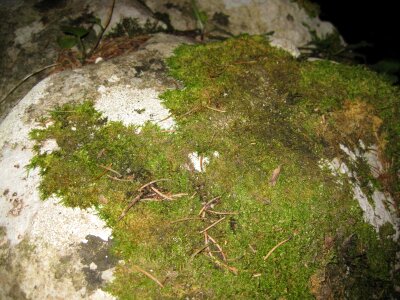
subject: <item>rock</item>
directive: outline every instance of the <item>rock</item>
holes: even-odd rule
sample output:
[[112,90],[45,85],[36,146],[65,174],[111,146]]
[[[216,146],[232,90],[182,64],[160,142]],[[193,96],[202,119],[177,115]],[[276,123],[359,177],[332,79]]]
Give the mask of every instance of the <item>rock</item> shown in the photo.
[[[334,27],[331,23],[322,21],[316,16],[310,16],[296,1],[284,0],[260,0],[256,1],[244,0],[217,0],[213,1],[195,1],[200,11],[204,11],[208,18],[206,22],[206,32],[214,36],[223,35],[238,35],[243,33],[254,34],[265,34],[269,32],[274,32],[274,38],[287,40],[297,47],[302,46],[311,41],[312,37],[309,31],[316,31],[317,35],[322,37],[334,31]],[[197,29],[196,20],[194,16],[192,2],[185,0],[159,1],[155,0],[146,0],[145,3],[153,12],[168,15],[170,22],[174,29],[182,31]]]

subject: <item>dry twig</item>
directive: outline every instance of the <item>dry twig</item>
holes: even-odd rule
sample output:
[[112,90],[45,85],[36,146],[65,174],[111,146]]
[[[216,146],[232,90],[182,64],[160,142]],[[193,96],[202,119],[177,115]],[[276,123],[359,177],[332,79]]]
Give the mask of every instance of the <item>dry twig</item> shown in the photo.
[[292,237],[289,237],[289,238],[280,242],[276,245],[268,252],[266,256],[263,257],[264,261],[265,260],[279,247],[292,239]]
[[112,169],[111,170],[112,162],[109,166],[97,165],[100,167],[115,174],[119,177],[123,177],[123,175],[116,171]]
[[156,283],[162,288],[165,286],[155,277],[151,274],[144,270],[139,267],[140,266],[135,265],[134,268],[136,269],[140,272],[145,275]]
[[205,218],[189,218],[191,217],[187,218],[180,219],[170,222],[170,224],[173,224],[186,221],[193,220],[205,220]]
[[124,210],[118,219],[118,221],[120,221],[134,205],[138,202],[139,202],[140,198],[142,197],[144,193],[142,192],[140,192],[129,204]]
[[240,213],[236,212],[220,212],[211,210],[207,210],[208,214],[209,213],[220,215],[237,215]]
[[111,179],[116,181],[127,182],[133,182],[133,180],[131,179],[125,179],[116,177],[109,175],[106,176]]
[[203,233],[215,226],[226,218],[227,217],[223,217],[219,219],[215,222],[206,228],[199,232],[199,233]]
[[152,185],[150,188],[157,194],[163,198],[169,200],[173,200],[172,198],[164,194],[154,187]]
[[206,210],[210,207],[210,205],[219,200],[220,198],[220,196],[216,197],[212,199],[205,204],[204,205],[200,211],[199,214],[200,215]]
[[163,178],[161,179],[155,180],[148,183],[147,183],[139,188],[138,191],[141,191],[147,187],[157,182],[166,181],[170,180],[168,179]]
[[209,235],[208,234],[208,239],[211,240],[218,249],[219,250],[218,253],[220,253],[222,257],[222,258],[225,262],[227,260],[226,257],[225,253],[223,252],[222,248],[216,241],[216,240]]

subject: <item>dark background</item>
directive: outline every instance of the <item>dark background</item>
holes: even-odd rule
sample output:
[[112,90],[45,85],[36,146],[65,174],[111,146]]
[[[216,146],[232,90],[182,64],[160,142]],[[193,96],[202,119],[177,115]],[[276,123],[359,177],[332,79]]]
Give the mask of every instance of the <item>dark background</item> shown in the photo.
[[369,47],[357,49],[358,52],[366,56],[366,64],[373,64],[383,59],[391,59],[400,60],[400,49],[399,45],[400,31],[400,10],[395,7],[400,3],[395,0],[366,1],[354,0],[314,0],[313,2],[318,3],[321,9],[320,18],[333,23],[348,44],[355,44],[364,41],[373,45]]

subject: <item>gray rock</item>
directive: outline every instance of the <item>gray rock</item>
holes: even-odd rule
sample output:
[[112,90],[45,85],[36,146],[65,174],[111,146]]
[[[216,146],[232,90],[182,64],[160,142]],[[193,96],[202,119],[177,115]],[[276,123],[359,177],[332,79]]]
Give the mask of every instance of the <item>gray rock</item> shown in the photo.
[[[289,41],[297,47],[302,46],[311,41],[310,30],[315,31],[318,36],[323,36],[333,31],[334,27],[331,23],[322,21],[317,17],[312,17],[294,1],[286,0],[215,0],[211,1],[196,1],[199,10],[205,12],[208,18],[204,29],[211,35],[236,35],[244,33],[253,34],[263,34],[274,31],[274,38],[284,39]],[[198,26],[197,21],[194,16],[191,1],[185,0],[170,0],[166,1],[152,0],[146,0],[145,2],[152,11],[168,15],[172,26],[176,29],[181,31],[190,30],[195,30]]]

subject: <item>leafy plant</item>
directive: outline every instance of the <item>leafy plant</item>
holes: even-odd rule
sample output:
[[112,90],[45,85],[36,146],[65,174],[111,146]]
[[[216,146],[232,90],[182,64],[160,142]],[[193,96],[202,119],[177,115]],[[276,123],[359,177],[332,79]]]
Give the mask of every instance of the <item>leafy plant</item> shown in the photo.
[[312,41],[308,43],[306,47],[301,47],[303,57],[313,57],[335,61],[349,63],[353,63],[359,61],[365,62],[365,57],[361,54],[356,52],[355,50],[361,48],[368,47],[371,45],[363,41],[356,44],[346,45],[343,41],[340,35],[336,30],[320,38],[314,30],[309,30],[312,37]]
[[[98,46],[103,36],[103,35],[109,24],[112,16],[115,4],[115,0],[113,0],[105,27],[101,23],[101,19],[97,17],[91,16],[87,22],[91,25],[87,28],[80,26],[61,26],[60,28],[64,35],[58,38],[57,41],[58,45],[63,49],[71,49],[77,46],[80,52],[80,59],[82,63],[85,62],[86,58],[91,56]],[[85,40],[89,35],[95,25],[100,26],[100,33],[96,37],[96,41],[89,51],[86,50]]]

